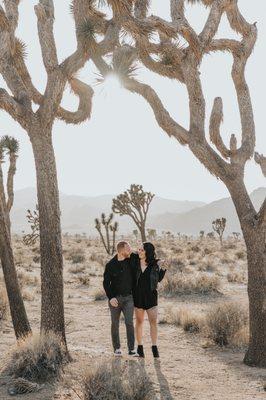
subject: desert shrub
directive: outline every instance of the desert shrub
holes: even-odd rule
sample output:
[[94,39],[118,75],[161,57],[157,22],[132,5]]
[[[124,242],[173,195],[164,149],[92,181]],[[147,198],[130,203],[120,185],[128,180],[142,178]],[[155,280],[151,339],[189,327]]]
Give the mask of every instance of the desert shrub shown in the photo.
[[36,263],[40,263],[40,261],[41,259],[39,255],[35,255],[33,258],[33,262]]
[[168,260],[167,261],[167,265],[169,265],[170,269],[174,270],[176,273],[176,271],[183,272],[184,268],[185,268],[185,264],[183,260],[179,258],[172,258]]
[[245,274],[240,272],[230,272],[227,274],[227,278],[228,282],[233,283],[237,283],[242,284],[240,283],[245,283],[246,279]]
[[23,290],[22,293],[23,300],[28,301],[33,301],[34,299],[34,294],[26,290]]
[[217,271],[217,267],[212,264],[209,262],[201,262],[203,263],[199,264],[198,269],[199,271],[204,272],[215,272]]
[[7,297],[5,292],[3,288],[0,285],[0,321],[4,319],[5,319],[6,315],[7,315],[8,305]]
[[190,250],[197,253],[200,252],[201,248],[197,245],[192,245],[194,246],[191,246]]
[[246,310],[239,304],[231,302],[233,303],[223,303],[213,306],[208,312],[206,318],[206,324],[208,335],[213,342],[221,346],[232,344],[233,339],[236,340],[236,335],[246,326],[248,322],[248,315]]
[[78,280],[81,284],[85,286],[89,286],[90,284],[90,275],[88,274],[84,274],[86,275],[82,275],[78,276]]
[[35,286],[39,284],[39,282],[38,277],[27,274],[22,271],[21,271],[16,275],[18,275],[18,279],[21,286],[27,285],[30,286]]
[[99,288],[101,289],[97,289],[94,293],[94,300],[97,301],[101,301],[106,299],[106,297],[107,299],[106,294],[103,288]]
[[202,315],[191,310],[187,307],[179,307],[177,308],[172,306],[168,306],[165,311],[164,315],[159,321],[160,324],[169,324],[177,326],[181,326],[186,332],[192,333],[196,333],[200,332],[204,324]]
[[85,261],[85,253],[83,249],[81,248],[76,248],[78,249],[74,249],[70,251],[69,252],[67,258],[69,260],[74,264],[76,264],[81,263]]
[[208,248],[204,248],[203,252],[205,254],[203,255],[208,255],[212,253],[212,250]]
[[169,274],[165,278],[161,290],[163,295],[171,297],[180,295],[199,294],[207,295],[208,294],[217,293],[220,288],[220,280],[218,276],[212,276],[203,273],[196,276],[188,276],[181,273],[175,275]]
[[140,364],[132,362],[130,363],[109,363],[100,364],[89,369],[85,375],[83,389],[84,400],[151,400],[155,398],[151,381],[147,376],[144,368]]
[[240,259],[245,259],[246,257],[246,252],[242,250],[243,251],[238,251],[235,253],[237,258]]
[[73,274],[76,274],[84,272],[86,268],[84,265],[76,265],[74,266],[69,268],[68,271],[69,272]]
[[5,374],[14,378],[23,378],[33,382],[47,382],[59,377],[61,372],[62,366],[66,358],[65,348],[62,344],[61,339],[53,333],[42,333],[41,335],[33,334],[19,341],[17,345],[8,353],[4,361],[2,370]]

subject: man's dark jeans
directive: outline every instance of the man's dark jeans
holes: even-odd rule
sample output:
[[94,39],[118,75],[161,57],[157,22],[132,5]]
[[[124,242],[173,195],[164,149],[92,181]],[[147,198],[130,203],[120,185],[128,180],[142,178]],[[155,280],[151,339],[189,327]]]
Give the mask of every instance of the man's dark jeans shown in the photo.
[[135,343],[134,328],[133,319],[134,307],[133,298],[132,294],[127,296],[117,296],[118,306],[114,308],[108,301],[111,314],[111,330],[112,340],[114,351],[120,348],[119,324],[121,312],[123,313],[125,320],[126,330],[127,334],[127,338],[128,350],[130,351],[134,350]]

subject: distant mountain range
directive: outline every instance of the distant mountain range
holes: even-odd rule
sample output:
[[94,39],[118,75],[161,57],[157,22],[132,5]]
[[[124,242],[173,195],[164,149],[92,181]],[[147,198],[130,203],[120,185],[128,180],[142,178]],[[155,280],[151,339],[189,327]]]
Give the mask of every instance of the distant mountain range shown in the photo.
[[[238,220],[232,201],[229,197],[208,204],[198,201],[185,201],[171,200],[158,197],[155,197],[151,205],[147,227],[156,229],[158,231],[168,230],[174,233],[178,232],[189,235],[198,235],[200,230],[207,232],[212,230],[211,224],[214,219],[224,217],[228,220],[225,234],[229,234],[234,231],[240,231],[240,226]],[[107,195],[92,197],[60,194],[60,203],[62,214],[62,230],[71,234],[85,232],[89,235],[95,235],[94,220],[103,212],[110,214],[113,195]],[[15,192],[15,199],[13,208],[11,213],[12,229],[14,233],[29,232],[29,227],[26,218],[27,209],[34,210],[36,203],[36,190],[33,188],[28,188]],[[131,232],[135,227],[130,218],[115,216],[119,224],[119,232],[125,234]],[[266,188],[258,188],[251,193],[251,199],[257,211],[266,196]]]

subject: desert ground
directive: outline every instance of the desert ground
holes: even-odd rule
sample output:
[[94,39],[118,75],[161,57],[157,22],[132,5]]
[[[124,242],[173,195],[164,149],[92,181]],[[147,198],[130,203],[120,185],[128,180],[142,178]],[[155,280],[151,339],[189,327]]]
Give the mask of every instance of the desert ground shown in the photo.
[[[126,365],[131,368],[138,367],[152,382],[154,393],[153,399],[178,400],[222,400],[261,400],[266,398],[264,387],[266,380],[266,370],[248,367],[242,362],[248,339],[247,292],[247,268],[245,246],[241,239],[226,238],[221,246],[217,238],[162,237],[154,240],[159,257],[165,260],[168,271],[165,280],[160,284],[159,315],[159,338],[160,360],[154,360],[151,354],[148,321],[145,321],[145,342],[146,358],[130,360],[125,355],[121,361],[113,358],[110,337],[110,317],[107,302],[102,289],[102,277],[105,264],[108,259],[100,240],[79,235],[73,236],[63,235],[64,257],[65,307],[68,346],[74,361],[65,366],[61,379],[52,384],[47,384],[37,393],[13,397],[28,400],[72,399],[83,399],[83,377],[87,369],[103,362],[110,362],[114,368],[119,369]],[[33,329],[38,332],[40,319],[40,259],[38,243],[27,247],[19,236],[14,236],[13,241],[16,265],[29,318]],[[1,279],[0,304],[1,309],[0,318],[0,346],[1,362],[3,366],[16,343],[6,301],[2,276]],[[7,392],[7,378],[2,374],[0,378],[0,399],[5,400],[10,398]],[[123,349],[126,354],[125,331],[123,319],[121,325],[121,334]],[[137,249],[138,243],[134,237],[128,237],[133,247]]]

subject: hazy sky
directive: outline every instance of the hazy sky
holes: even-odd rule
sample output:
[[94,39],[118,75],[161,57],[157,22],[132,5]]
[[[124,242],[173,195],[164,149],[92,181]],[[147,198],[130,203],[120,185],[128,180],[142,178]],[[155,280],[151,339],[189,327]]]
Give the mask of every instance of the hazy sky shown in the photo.
[[[55,122],[53,137],[56,155],[60,191],[69,194],[89,195],[114,194],[124,190],[132,183],[142,183],[146,189],[166,198],[211,201],[228,195],[226,187],[212,176],[194,157],[187,148],[180,146],[174,139],[170,139],[157,125],[152,112],[146,102],[137,95],[130,94],[113,81],[101,86],[96,85],[96,68],[89,62],[84,69],[79,72],[79,78],[94,85],[95,92],[92,119],[79,126],[67,125],[62,122]],[[239,0],[239,6],[246,18],[251,22],[258,22],[259,36],[256,47],[247,67],[247,77],[253,101],[257,134],[257,150],[266,153],[266,137],[265,126],[266,48],[265,42],[266,32],[266,2],[261,0]],[[231,57],[225,54],[215,54],[205,58],[201,68],[202,83],[206,97],[208,119],[214,97],[221,96],[224,101],[224,122],[222,130],[227,143],[231,133],[240,134],[240,123],[235,94],[230,75]],[[28,51],[27,64],[36,86],[43,91],[45,85],[46,77],[42,62],[36,27],[36,19],[33,7],[38,1],[29,0],[21,2],[18,36],[26,42]],[[189,119],[187,94],[184,86],[139,68],[138,77],[141,81],[150,83],[157,91],[171,114],[180,123],[187,127]],[[14,136],[19,139],[21,147],[15,184],[15,190],[35,185],[35,172],[31,147],[26,133],[7,114],[0,112],[1,120],[0,133]],[[55,33],[60,61],[74,51],[76,45],[73,20],[69,10],[69,1],[55,1],[56,9]],[[253,160],[247,164],[245,180],[249,191],[261,186],[265,186],[265,179]],[[188,7],[187,15],[197,32],[201,29],[207,17],[207,12],[203,6]],[[152,0],[152,12],[169,19],[169,2],[165,0]],[[217,37],[236,37],[229,26],[227,21],[224,17]],[[64,106],[70,109],[76,108],[77,100],[67,89],[63,101]]]

